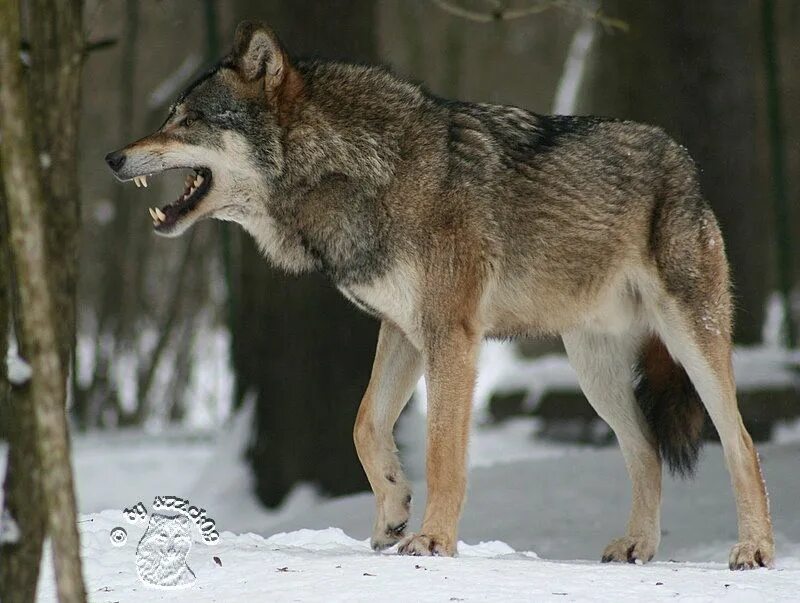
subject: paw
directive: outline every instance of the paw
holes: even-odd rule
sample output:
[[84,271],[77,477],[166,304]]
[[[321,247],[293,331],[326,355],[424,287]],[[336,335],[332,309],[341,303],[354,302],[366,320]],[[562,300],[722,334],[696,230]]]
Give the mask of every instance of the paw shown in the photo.
[[657,547],[657,542],[642,536],[627,536],[612,541],[605,549],[602,556],[602,562],[606,563],[611,562],[622,562],[642,564],[651,560],[655,554]]
[[768,541],[763,541],[758,543],[753,541],[740,542],[733,546],[729,558],[729,566],[731,570],[737,570],[752,569],[760,567],[772,567],[774,562],[774,545]]
[[407,516],[406,519],[402,520],[398,523],[392,524],[388,524],[382,521],[380,526],[376,524],[370,541],[372,549],[376,551],[381,551],[392,546],[404,538],[408,520]]
[[454,556],[456,552],[456,545],[455,540],[442,535],[424,534],[413,534],[402,541],[398,549],[398,554],[416,556]]
[[378,507],[378,511],[371,538],[371,545],[374,551],[381,551],[392,546],[404,538],[407,525],[410,516],[411,494],[409,490],[398,494]]

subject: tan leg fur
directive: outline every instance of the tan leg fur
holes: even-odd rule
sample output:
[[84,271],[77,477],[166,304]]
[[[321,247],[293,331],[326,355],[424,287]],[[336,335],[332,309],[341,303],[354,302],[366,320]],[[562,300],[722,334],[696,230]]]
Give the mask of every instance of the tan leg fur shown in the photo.
[[381,550],[393,545],[403,537],[409,517],[411,489],[402,469],[393,437],[393,427],[422,373],[422,355],[393,323],[384,321],[381,326],[375,359],[369,384],[360,406],[354,430],[354,438],[358,455],[376,497],[377,513],[371,540],[372,549]]

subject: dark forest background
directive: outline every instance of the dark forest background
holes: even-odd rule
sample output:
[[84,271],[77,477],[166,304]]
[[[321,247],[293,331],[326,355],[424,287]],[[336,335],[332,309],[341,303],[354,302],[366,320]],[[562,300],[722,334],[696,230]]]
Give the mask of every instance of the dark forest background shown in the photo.
[[[155,178],[146,192],[116,183],[107,169],[102,156],[158,126],[178,91],[227,50],[237,21],[260,18],[272,25],[292,54],[382,64],[440,94],[467,100],[514,104],[538,112],[596,113],[658,124],[689,149],[701,167],[704,190],[721,221],[733,269],[738,306],[736,336],[738,345],[762,345],[767,324],[767,343],[786,346],[794,335],[787,322],[776,331],[787,299],[796,326],[799,314],[800,171],[800,1],[774,1],[774,28],[765,27],[765,3],[757,0],[542,2],[538,11],[517,15],[514,11],[538,4],[531,1],[350,0],[341,2],[231,0],[87,0],[83,25],[92,48],[83,65],[79,152],[80,224],[75,343],[69,396],[71,421],[77,431],[138,426],[157,429],[173,424],[205,429],[217,427],[243,402],[251,399],[257,408],[249,450],[260,500],[276,506],[295,483],[309,480],[331,495],[367,488],[351,442],[352,423],[369,374],[378,324],[352,307],[319,276],[288,277],[274,270],[259,256],[251,240],[234,226],[206,221],[178,240],[163,240],[152,235],[145,199],[170,196],[180,186],[166,177]],[[796,389],[766,390],[755,396],[749,420],[769,422],[798,412]],[[512,397],[498,397],[496,417],[531,411]],[[559,350],[558,342],[525,342],[519,352],[530,357]],[[556,405],[547,418],[590,412],[579,402]]]

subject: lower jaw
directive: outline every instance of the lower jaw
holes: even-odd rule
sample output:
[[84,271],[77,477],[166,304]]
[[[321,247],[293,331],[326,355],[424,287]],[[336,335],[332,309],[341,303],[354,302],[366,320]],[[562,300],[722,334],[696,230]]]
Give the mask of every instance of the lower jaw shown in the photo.
[[153,227],[154,232],[159,235],[170,238],[179,236],[180,235],[196,222],[204,216],[194,216],[196,210],[193,209],[186,214],[176,219],[175,221],[168,224],[161,224]]
[[175,201],[158,209],[150,208],[154,230],[160,234],[168,235],[177,230],[181,231],[186,228],[181,225],[187,222],[191,224],[201,216],[197,215],[198,209],[203,202],[213,186],[211,171],[203,168],[195,168],[194,187],[192,183],[192,178],[187,177],[186,188],[182,196]]

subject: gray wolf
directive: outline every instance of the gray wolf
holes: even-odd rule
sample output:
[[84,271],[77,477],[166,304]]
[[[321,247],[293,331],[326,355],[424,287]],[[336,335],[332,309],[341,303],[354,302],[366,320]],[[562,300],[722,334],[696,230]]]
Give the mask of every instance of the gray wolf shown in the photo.
[[[268,260],[290,272],[321,270],[353,302],[382,321],[375,361],[354,429],[355,446],[378,502],[371,545],[380,550],[399,542],[399,553],[454,555],[466,481],[465,463],[478,349],[482,339],[559,333],[587,399],[616,433],[632,482],[632,507],[626,532],[602,552],[603,561],[648,561],[659,546],[662,459],[675,472],[689,474],[694,466],[706,410],[719,434],[735,492],[740,540],[730,552],[730,568],[770,566],[774,557],[773,532],[758,457],[738,411],[731,361],[732,305],[728,267],[719,225],[699,189],[696,167],[686,151],[655,126],[595,117],[543,116],[519,108],[441,99],[377,67],[291,59],[273,32],[263,24],[244,22],[238,27],[232,52],[180,96],[158,131],[106,156],[117,178],[147,185],[147,176],[170,169],[189,169],[186,188],[177,200],[151,212],[156,233],[174,237],[203,217],[236,222],[253,236]],[[427,448],[427,504],[420,532],[406,534],[411,494],[392,436],[393,425],[423,372],[428,387]]]

